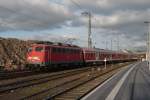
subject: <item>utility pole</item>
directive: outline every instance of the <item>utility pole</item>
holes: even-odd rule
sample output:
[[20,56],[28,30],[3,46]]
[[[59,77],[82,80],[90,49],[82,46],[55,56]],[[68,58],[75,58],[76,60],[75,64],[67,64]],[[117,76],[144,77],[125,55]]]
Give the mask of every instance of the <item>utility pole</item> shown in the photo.
[[120,50],[120,46],[118,45],[120,45],[119,41],[120,43],[119,38],[119,33],[117,36],[117,48],[119,52]]
[[107,49],[108,41],[106,40],[105,48],[107,51],[108,47]]
[[91,13],[89,12],[83,12],[82,15],[88,16],[88,48],[92,48],[92,44],[91,31]]
[[108,41],[106,40],[101,42],[104,44],[105,47],[103,48],[107,50],[108,48],[109,50],[108,45]]
[[[113,50],[113,41],[111,37],[111,51]],[[111,57],[110,61],[111,59],[111,68],[113,64],[113,60],[112,62],[113,58],[112,56],[113,56],[111,52]]]
[[112,44],[113,45],[112,41],[113,42],[112,38],[111,37],[111,51],[113,48]]
[[146,21],[143,23],[147,24],[148,28],[147,39],[147,47],[146,60],[148,61],[149,71],[150,69],[150,21]]

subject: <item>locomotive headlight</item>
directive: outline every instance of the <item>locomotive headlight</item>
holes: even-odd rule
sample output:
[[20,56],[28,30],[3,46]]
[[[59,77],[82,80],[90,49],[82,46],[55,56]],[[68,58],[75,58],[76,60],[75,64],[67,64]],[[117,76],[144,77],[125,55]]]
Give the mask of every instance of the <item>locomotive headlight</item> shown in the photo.
[[38,57],[32,57],[32,59],[36,60],[40,60],[40,58]]
[[32,57],[28,57],[29,60],[33,58]]

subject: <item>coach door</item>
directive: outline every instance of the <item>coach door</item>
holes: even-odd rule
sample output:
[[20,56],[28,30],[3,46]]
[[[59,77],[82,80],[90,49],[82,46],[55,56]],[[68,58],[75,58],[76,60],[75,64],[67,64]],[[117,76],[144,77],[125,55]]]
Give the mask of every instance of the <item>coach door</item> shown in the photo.
[[99,60],[99,52],[96,51],[96,60]]

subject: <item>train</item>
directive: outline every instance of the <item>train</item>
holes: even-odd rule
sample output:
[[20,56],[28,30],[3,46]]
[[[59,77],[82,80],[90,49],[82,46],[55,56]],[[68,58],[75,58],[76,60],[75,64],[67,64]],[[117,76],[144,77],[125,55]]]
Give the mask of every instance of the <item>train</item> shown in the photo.
[[103,64],[105,60],[108,63],[116,63],[121,62],[134,61],[138,59],[136,55],[136,54],[131,53],[127,53],[119,51],[106,50],[97,48],[87,48],[81,47],[74,45],[58,43],[44,42],[37,42],[39,43],[35,43],[30,46],[27,53],[27,65],[29,69],[40,69],[57,67],[66,66],[76,65],[80,66],[93,65]]

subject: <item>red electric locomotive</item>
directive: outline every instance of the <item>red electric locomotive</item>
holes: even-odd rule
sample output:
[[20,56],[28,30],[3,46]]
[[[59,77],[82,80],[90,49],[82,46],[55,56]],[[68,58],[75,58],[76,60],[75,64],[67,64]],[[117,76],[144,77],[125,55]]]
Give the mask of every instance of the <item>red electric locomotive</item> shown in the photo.
[[27,56],[27,61],[29,64],[29,65],[41,67],[48,66],[54,67],[56,65],[79,65],[83,63],[83,58],[82,49],[76,46],[69,45],[65,44],[64,46],[64,44],[60,44],[60,43],[56,45],[54,44],[49,44],[47,43],[43,44],[39,43],[37,44],[33,44],[28,51]]

